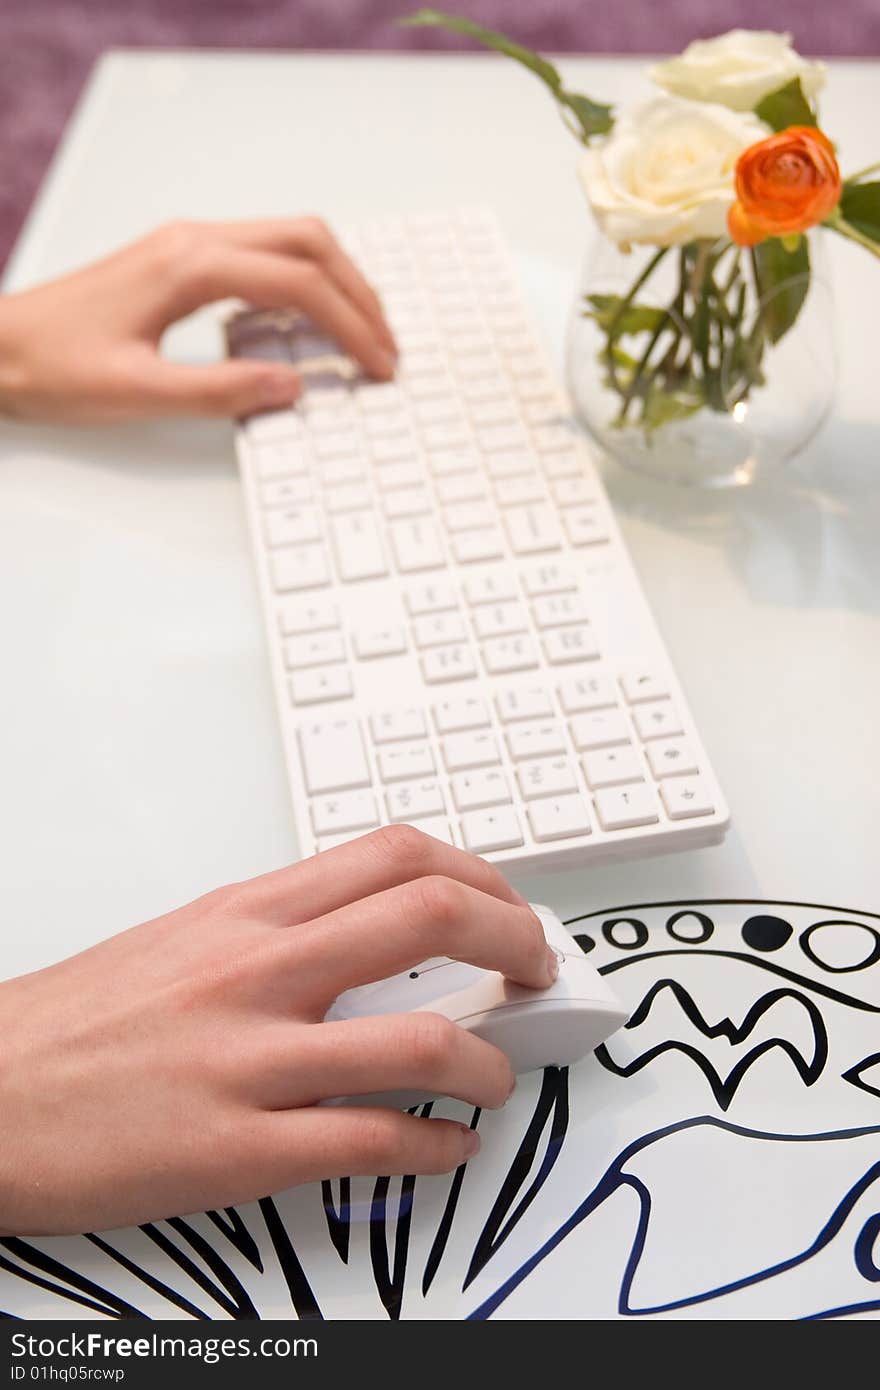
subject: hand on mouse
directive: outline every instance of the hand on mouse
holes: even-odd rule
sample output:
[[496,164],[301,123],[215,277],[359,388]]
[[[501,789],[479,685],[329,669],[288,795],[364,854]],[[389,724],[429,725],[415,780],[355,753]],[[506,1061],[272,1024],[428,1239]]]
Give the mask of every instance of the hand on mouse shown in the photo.
[[322,1022],[330,1003],[344,990],[401,972],[429,957],[445,955],[503,973],[518,984],[549,987],[558,968],[537,916],[494,867],[405,826],[380,830],[286,869],[217,890],[178,910],[124,932],[52,967],[0,984],[0,1105],[4,1135],[0,1169],[0,1234],[76,1234],[248,1201],[292,1185],[332,1176],[438,1173],[453,1170],[477,1151],[477,1136],[464,1124],[378,1108],[317,1106],[322,1098],[408,1088],[427,1089],[488,1109],[502,1106],[513,1088],[514,1076],[504,1054],[438,1015],[426,1013]]
[[316,217],[259,221],[169,224],[94,264],[42,286],[0,298],[0,415],[72,423],[101,423],[128,419],[177,415],[239,416],[256,410],[286,407],[297,398],[301,384],[294,368],[270,362],[237,360],[202,366],[175,365],[158,352],[162,335],[171,324],[210,302],[236,295],[258,307],[294,307],[303,310],[372,376],[383,381],[393,376],[397,349],[376,294],[324,224]]

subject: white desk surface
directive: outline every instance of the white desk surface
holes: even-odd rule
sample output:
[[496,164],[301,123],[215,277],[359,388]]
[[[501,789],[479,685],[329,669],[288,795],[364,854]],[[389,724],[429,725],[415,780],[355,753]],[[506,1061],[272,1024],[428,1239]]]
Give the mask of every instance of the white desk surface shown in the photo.
[[[293,833],[229,427],[221,422],[90,431],[2,426],[0,437],[0,609],[4,639],[1,720],[4,975],[32,968],[218,885],[275,867],[294,853]],[[607,478],[628,542],[731,804],[734,827],[724,847],[530,881],[520,886],[563,912],[688,896],[792,899],[880,910],[877,829],[880,821],[880,412],[876,368],[880,267],[863,252],[830,238],[839,320],[841,383],[835,416],[801,462],[755,489],[717,496],[669,488],[608,468]],[[489,58],[116,52],[99,63],[8,270],[7,290],[51,277],[173,217],[229,217],[319,210],[334,222],[355,221],[374,213],[491,200],[519,260],[534,308],[556,354],[590,227],[573,172],[577,153],[545,94],[527,74]],[[877,65],[833,63],[822,113],[849,169],[877,159],[876,132],[863,118],[879,94]],[[564,74],[584,91],[624,103],[640,90],[642,64],[631,60],[565,59]],[[203,314],[175,335],[174,351],[194,359],[217,353],[216,314]]]

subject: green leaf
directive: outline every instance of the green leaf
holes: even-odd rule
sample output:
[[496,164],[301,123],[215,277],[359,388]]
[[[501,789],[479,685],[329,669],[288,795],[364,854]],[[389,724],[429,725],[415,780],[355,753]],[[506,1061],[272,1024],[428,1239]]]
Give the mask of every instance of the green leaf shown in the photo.
[[880,182],[861,183],[844,185],[838,209],[839,214],[848,225],[870,240],[880,244]]
[[538,54],[497,32],[485,28],[466,18],[449,15],[433,9],[422,9],[413,15],[404,18],[398,22],[405,27],[435,27],[467,36],[477,42],[518,62],[536,75],[549,89],[559,104],[573,115],[579,128],[579,135],[586,144],[593,135],[606,133],[613,124],[612,108],[592,101],[584,96],[566,91],[556,68]]
[[764,97],[755,108],[755,114],[775,131],[779,131],[793,125],[816,126],[816,118],[803,92],[799,78],[795,79],[789,83]]
[[614,325],[614,338],[627,334],[635,334],[655,331],[665,318],[667,312],[662,309],[634,303],[630,304],[620,313],[622,297],[617,295],[592,294],[586,297],[592,308],[585,310],[585,316],[592,317],[607,334]]
[[684,419],[698,412],[706,403],[702,397],[687,396],[682,394],[665,391],[656,383],[652,383],[644,401],[641,422],[646,432],[650,432],[669,422]]
[[802,236],[795,250],[788,250],[778,238],[769,238],[753,248],[753,263],[757,289],[761,302],[758,321],[765,337],[772,343],[778,342],[795,322],[808,292],[810,271],[808,241]]
[[607,133],[613,126],[613,108],[609,105],[597,103],[582,95],[565,91],[560,94],[559,101],[570,110],[578,122],[586,143],[593,136]]

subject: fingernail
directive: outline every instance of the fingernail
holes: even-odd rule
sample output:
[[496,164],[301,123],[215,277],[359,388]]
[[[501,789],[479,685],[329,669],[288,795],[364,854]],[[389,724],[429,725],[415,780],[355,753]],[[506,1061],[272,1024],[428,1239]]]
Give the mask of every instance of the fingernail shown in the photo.
[[552,948],[548,948],[547,961],[549,978],[551,984],[555,982],[559,974],[560,962],[555,952]]
[[466,1160],[474,1156],[479,1150],[481,1146],[481,1141],[477,1132],[469,1127],[462,1125],[461,1128],[463,1132],[463,1151],[464,1159]]
[[397,359],[395,355],[389,352],[382,350],[380,353],[380,361],[382,373],[389,378],[393,377],[395,373],[397,365]]

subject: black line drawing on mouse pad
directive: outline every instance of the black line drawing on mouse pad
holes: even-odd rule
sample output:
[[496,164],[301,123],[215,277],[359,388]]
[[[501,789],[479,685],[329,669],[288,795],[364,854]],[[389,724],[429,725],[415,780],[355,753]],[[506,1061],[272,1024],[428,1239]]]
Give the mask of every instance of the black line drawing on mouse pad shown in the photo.
[[277,1195],[246,1206],[80,1238],[0,1239],[0,1309],[12,1318],[118,1317],[216,1319],[371,1317],[418,1318],[772,1317],[815,1319],[880,1315],[880,915],[813,904],[716,899],[639,904],[583,914],[566,925],[631,1011],[629,1023],[578,1067],[522,1077],[513,1100],[497,1115],[440,1102],[422,1112],[452,1114],[479,1128],[484,1147],[477,1159],[447,1177],[334,1181]]

